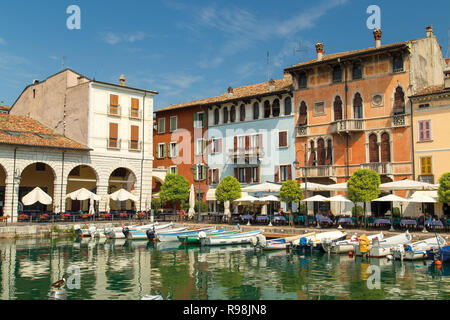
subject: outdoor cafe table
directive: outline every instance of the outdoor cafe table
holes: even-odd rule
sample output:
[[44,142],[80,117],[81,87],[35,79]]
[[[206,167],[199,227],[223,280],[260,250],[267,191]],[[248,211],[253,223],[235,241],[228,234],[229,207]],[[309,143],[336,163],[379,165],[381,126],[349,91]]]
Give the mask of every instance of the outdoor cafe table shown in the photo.
[[414,225],[417,226],[417,222],[416,220],[408,219],[404,219],[400,221],[400,226]]
[[340,218],[338,222],[339,223],[345,223],[352,224],[353,222],[351,218]]
[[260,215],[262,216],[257,216],[256,219],[258,221],[266,221],[270,220],[269,217],[265,215]]
[[241,220],[253,220],[254,219],[253,216],[249,215],[243,215],[245,216],[241,216]]
[[374,222],[375,225],[390,224],[391,224],[391,221],[388,219],[376,219]]
[[271,220],[274,221],[287,221],[285,217],[283,216],[276,216]]
[[442,221],[438,220],[434,221],[427,221],[425,222],[425,226],[438,226],[443,227],[443,225]]
[[324,222],[330,223],[331,225],[332,221],[330,218],[317,215],[316,220],[321,223]]

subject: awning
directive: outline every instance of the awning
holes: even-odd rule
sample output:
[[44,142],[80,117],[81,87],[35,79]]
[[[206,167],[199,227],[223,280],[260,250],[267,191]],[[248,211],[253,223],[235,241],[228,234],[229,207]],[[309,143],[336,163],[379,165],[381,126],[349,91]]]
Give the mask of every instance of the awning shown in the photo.
[[70,198],[72,200],[78,200],[82,201],[86,200],[91,199],[98,201],[102,198],[101,197],[90,191],[84,188],[82,188],[80,189],[68,194],[66,197],[66,198]]
[[215,193],[216,189],[209,189],[206,194],[206,201],[216,201]]
[[109,195],[110,199],[114,200],[115,201],[122,201],[131,200],[136,202],[140,199],[136,196],[135,196],[126,190],[125,189],[121,189]]
[[40,204],[48,205],[52,203],[52,198],[46,193],[41,189],[37,186],[36,188],[22,198],[22,204],[26,206],[35,204],[37,202],[42,203]]

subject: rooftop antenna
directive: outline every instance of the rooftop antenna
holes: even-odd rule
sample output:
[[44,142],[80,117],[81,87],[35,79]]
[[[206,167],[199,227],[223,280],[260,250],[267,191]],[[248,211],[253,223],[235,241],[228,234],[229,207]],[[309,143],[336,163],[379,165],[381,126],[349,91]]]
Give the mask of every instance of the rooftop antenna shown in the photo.
[[307,54],[308,50],[308,48],[307,46],[303,47],[303,42],[301,38],[299,38],[299,48],[294,48],[293,51],[294,56],[297,54],[295,53],[299,53],[299,59],[301,62],[302,58],[302,54],[303,52]]
[[65,56],[63,56],[62,59],[62,65],[61,66],[63,70],[65,67],[67,57]]
[[270,79],[270,54],[268,50],[267,52],[267,81],[271,80]]

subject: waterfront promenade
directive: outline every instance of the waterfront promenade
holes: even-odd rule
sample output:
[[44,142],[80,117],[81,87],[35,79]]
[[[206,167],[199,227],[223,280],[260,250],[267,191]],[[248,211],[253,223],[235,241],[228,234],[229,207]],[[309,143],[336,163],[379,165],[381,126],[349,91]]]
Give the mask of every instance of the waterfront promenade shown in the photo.
[[[138,221],[134,220],[119,221],[100,221],[78,222],[50,223],[19,223],[0,226],[0,239],[5,238],[19,238],[38,237],[61,236],[73,234],[74,229],[79,227],[86,228],[93,226],[100,228],[125,225],[141,225],[151,223],[147,220]],[[249,225],[241,224],[240,227],[243,232],[260,229],[264,229],[264,234],[267,238],[271,238],[302,234],[312,232],[322,232],[339,230],[346,233],[350,237],[355,234],[359,236],[363,234],[370,235],[378,233],[382,231],[386,237],[406,232],[404,230],[392,231],[376,229],[371,229],[367,230],[355,228],[347,229],[343,228],[339,229],[335,227],[329,228],[322,228],[299,226],[292,227],[287,225],[272,226],[264,225]],[[218,223],[180,222],[174,221],[174,226],[185,226],[189,228],[196,228],[208,226],[215,226],[218,228],[227,228],[234,231],[238,228],[236,224]],[[420,240],[432,237],[435,232],[430,232],[414,231],[410,230],[414,240]],[[442,231],[437,232],[448,241],[450,234],[449,232]]]

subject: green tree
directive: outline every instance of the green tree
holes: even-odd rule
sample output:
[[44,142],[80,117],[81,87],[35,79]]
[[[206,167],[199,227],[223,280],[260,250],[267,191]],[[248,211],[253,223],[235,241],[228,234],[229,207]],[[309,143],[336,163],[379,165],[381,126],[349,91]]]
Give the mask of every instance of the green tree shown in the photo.
[[300,186],[296,181],[292,180],[288,180],[284,182],[283,183],[279,193],[280,199],[283,202],[285,202],[289,204],[289,223],[292,224],[292,202],[300,202],[303,196],[303,191],[300,187]]
[[379,197],[380,192],[379,185],[381,184],[381,180],[379,174],[373,170],[367,169],[357,169],[353,174],[347,183],[348,192],[347,193],[347,198],[352,201],[355,205],[359,202],[363,202],[364,206],[364,220],[367,228],[366,209],[366,202],[369,202]]
[[169,202],[173,205],[174,213],[176,209],[176,204],[180,202],[187,201],[189,197],[189,193],[190,189],[189,187],[189,183],[186,178],[180,175],[176,174],[168,174],[162,186],[161,185],[160,196],[162,203]]
[[241,186],[239,182],[236,178],[230,176],[226,176],[220,183],[217,188],[215,193],[217,201],[226,202],[224,201],[229,201],[231,202],[241,197]]
[[438,191],[439,202],[444,203],[450,203],[450,172],[447,172],[442,175],[439,180],[439,184],[440,184]]

